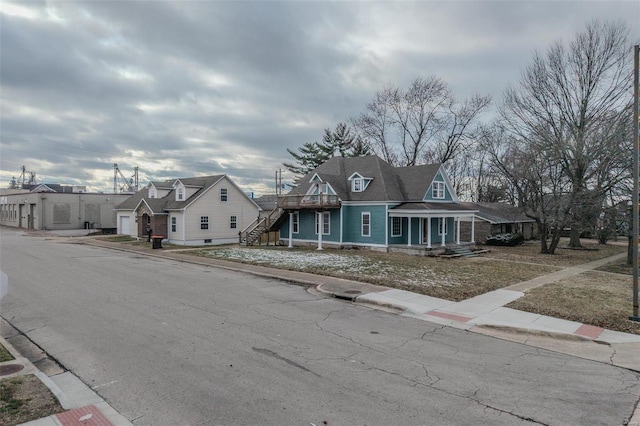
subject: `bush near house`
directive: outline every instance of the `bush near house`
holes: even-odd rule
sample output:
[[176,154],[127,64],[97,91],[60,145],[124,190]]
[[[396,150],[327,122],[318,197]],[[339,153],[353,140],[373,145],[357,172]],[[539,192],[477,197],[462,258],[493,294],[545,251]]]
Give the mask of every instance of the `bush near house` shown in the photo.
[[525,239],[522,233],[507,233],[505,234],[500,234],[487,237],[485,243],[486,245],[499,246],[516,246],[524,243]]

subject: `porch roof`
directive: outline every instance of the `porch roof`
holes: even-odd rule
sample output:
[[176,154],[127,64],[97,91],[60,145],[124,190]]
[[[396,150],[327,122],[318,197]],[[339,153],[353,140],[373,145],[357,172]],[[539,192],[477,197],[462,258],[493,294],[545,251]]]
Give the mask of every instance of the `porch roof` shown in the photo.
[[443,216],[443,214],[447,216],[456,216],[473,217],[478,210],[463,206],[458,203],[417,202],[406,202],[389,209],[389,217],[395,217],[406,216],[415,217]]

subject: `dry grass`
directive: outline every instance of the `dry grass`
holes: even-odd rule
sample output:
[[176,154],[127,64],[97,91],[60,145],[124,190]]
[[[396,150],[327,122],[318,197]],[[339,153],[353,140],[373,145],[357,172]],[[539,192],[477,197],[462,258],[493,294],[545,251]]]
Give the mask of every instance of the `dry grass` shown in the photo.
[[[366,250],[349,250],[329,249],[319,252],[312,248],[252,247],[231,249],[225,248],[211,248],[192,252],[198,255],[267,266],[276,268],[293,270],[354,280],[396,288],[454,301],[460,301],[481,294],[558,270],[558,267],[507,262],[498,262],[485,258],[446,258],[414,256],[397,253],[383,253]],[[267,255],[270,251],[272,256]]]
[[16,425],[49,416],[64,411],[55,397],[45,385],[34,375],[24,375],[0,380],[0,426]]
[[568,249],[568,239],[562,239],[553,255],[540,254],[540,243],[536,241],[528,242],[522,245],[514,247],[490,247],[491,252],[483,256],[495,259],[537,264],[551,265],[561,267],[569,267],[585,263],[614,255],[626,251],[626,247],[618,245],[599,245],[596,240],[582,239],[583,250]]
[[628,276],[598,271],[590,271],[568,279],[531,290],[523,297],[511,303],[508,307],[529,312],[576,321],[609,329],[637,334],[640,334],[640,323],[628,320],[629,316],[632,312],[632,283]]
[[3,362],[13,360],[14,358],[11,354],[5,347],[0,344],[0,362]]
[[[596,241],[582,240],[586,250],[573,250],[565,248],[569,240],[562,240],[555,255],[541,255],[539,243],[528,243],[515,247],[487,247],[491,251],[476,258],[446,258],[413,256],[399,253],[383,253],[366,250],[349,250],[327,249],[320,253],[312,248],[257,247],[237,249],[210,248],[193,252],[200,255],[263,265],[373,283],[454,301],[460,301],[564,268],[611,256],[626,251],[625,245],[598,245]],[[544,286],[528,292],[526,296],[509,305],[513,308],[604,327],[609,329],[640,334],[638,325],[627,320],[630,310],[630,281],[627,277],[601,272],[589,272],[565,281]],[[257,254],[276,251],[278,262],[269,263],[268,257],[257,262]],[[294,257],[288,262],[282,259],[292,254],[313,258],[311,262],[302,262]],[[237,259],[229,255],[229,250],[242,250],[243,256]],[[329,257],[321,256],[338,256],[339,262]]]

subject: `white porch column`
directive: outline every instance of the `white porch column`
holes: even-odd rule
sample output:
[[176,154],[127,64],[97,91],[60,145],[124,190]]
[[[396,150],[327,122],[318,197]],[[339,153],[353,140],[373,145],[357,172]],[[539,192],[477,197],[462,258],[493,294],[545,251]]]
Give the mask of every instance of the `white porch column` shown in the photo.
[[431,237],[431,218],[430,215],[427,219],[427,247],[430,248],[432,247],[431,242],[432,238]]
[[459,245],[460,245],[460,219],[462,219],[458,216],[459,217],[455,217],[456,225],[456,244]]
[[412,218],[410,217],[408,217],[408,246],[412,246],[412,230],[411,226]]
[[442,224],[442,227],[441,232],[442,230],[441,246],[446,246],[446,232],[444,232],[446,229],[446,219],[445,217],[441,217],[440,219]]
[[323,224],[323,212],[315,212],[318,216],[318,245],[317,250],[323,250],[322,244]]
[[293,218],[294,214],[295,213],[291,212],[289,214],[289,231],[288,248],[293,248],[292,243],[293,225]]
[[475,243],[475,216],[476,215],[472,216],[471,225],[471,243]]

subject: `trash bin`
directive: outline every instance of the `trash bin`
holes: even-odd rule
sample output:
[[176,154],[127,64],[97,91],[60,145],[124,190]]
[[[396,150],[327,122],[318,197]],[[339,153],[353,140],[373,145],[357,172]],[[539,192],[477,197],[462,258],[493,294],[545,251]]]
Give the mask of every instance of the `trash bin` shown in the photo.
[[161,249],[162,247],[162,240],[165,238],[162,236],[152,236],[152,249]]

